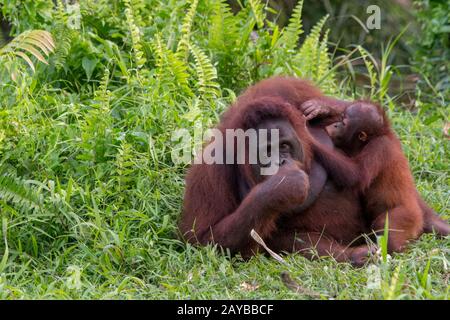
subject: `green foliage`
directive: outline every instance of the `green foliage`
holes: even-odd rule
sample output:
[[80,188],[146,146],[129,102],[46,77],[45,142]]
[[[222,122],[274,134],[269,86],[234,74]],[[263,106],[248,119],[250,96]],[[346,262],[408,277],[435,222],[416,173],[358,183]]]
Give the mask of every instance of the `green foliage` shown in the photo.
[[2,173],[0,176],[0,199],[5,202],[12,202],[16,206],[25,210],[34,210],[40,207],[40,202],[39,194],[32,189],[23,182],[19,180],[11,174],[6,173]]
[[183,23],[181,29],[181,37],[178,43],[177,50],[177,54],[184,60],[185,60],[190,41],[191,31],[198,4],[198,0],[193,0],[191,5],[183,21]]
[[191,45],[190,49],[194,57],[195,63],[195,70],[198,76],[198,82],[197,84],[199,93],[204,97],[215,98],[219,96],[220,92],[220,85],[216,82],[217,78],[217,74],[216,70],[207,56],[202,50],[195,45]]
[[258,28],[263,28],[266,17],[265,12],[265,7],[263,3],[259,0],[248,0],[249,5],[251,9]]
[[154,51],[156,55],[155,59],[156,61],[156,68],[155,72],[160,83],[163,88],[175,93],[181,89],[187,94],[191,94],[191,90],[189,87],[188,78],[189,80],[188,66],[181,60],[177,54],[168,49],[162,41],[160,36],[157,34],[154,46]]
[[[14,82],[7,78],[0,84],[0,152],[2,171],[0,182],[0,213],[2,224],[0,243],[0,298],[104,298],[306,298],[287,290],[278,279],[283,267],[261,255],[246,263],[238,257],[228,258],[213,247],[197,248],[182,243],[177,237],[176,221],[180,215],[186,165],[172,163],[171,152],[176,146],[171,137],[175,130],[210,126],[216,123],[219,116],[244,88],[261,79],[276,74],[295,75],[310,78],[328,92],[345,92],[346,88],[338,86],[327,46],[328,32],[324,26],[325,16],[302,41],[302,3],[298,4],[288,26],[281,28],[266,18],[266,1],[246,1],[238,14],[233,14],[225,0],[186,1],[98,0],[75,1],[80,10],[70,11],[67,1],[26,0],[22,1],[1,1],[3,14],[12,22],[14,36],[28,30],[48,30],[54,38],[55,52],[47,56],[40,46],[47,65],[26,49],[35,69],[35,73],[24,73],[22,81]],[[381,286],[373,290],[366,288],[367,272],[325,258],[312,262],[296,255],[286,257],[287,269],[308,287],[321,293],[321,297],[352,298],[448,298],[445,281],[442,277],[448,264],[448,240],[438,241],[429,236],[412,247],[411,251],[376,264],[381,270]],[[448,218],[448,146],[440,141],[440,120],[425,126],[420,115],[398,112],[391,107],[390,112],[418,181],[418,188],[435,208]],[[250,292],[243,289],[242,283],[256,281],[261,288]],[[11,65],[27,63],[25,59],[13,59]],[[379,73],[374,63],[369,72]],[[397,271],[395,263],[406,261]],[[432,247],[438,251],[428,257]],[[72,23],[78,17],[80,25]]]
[[418,0],[414,2],[416,9],[416,16],[422,30],[419,35],[420,41],[417,41],[418,48],[415,52],[413,63],[417,71],[429,78],[422,82],[422,87],[424,91],[434,97],[437,93],[444,96],[447,101],[450,97],[450,78],[449,74],[450,70],[450,1]]
[[210,20],[210,26],[208,32],[209,37],[208,42],[212,48],[218,51],[219,54],[223,49],[223,51],[233,49],[227,46],[231,44],[236,41],[237,37],[237,29],[238,31],[237,21],[228,5],[226,0],[217,0],[212,3],[212,12]]
[[126,19],[130,33],[132,41],[132,46],[134,57],[134,62],[137,70],[143,67],[146,61],[144,54],[142,50],[141,39],[141,33],[139,29],[138,25],[136,25],[132,3],[128,0],[124,0],[125,5],[126,7],[125,11]]
[[[414,52],[416,43],[420,41],[417,37],[419,28],[413,14],[412,5],[407,1],[377,0],[358,0],[357,2],[345,0],[334,0],[332,1],[321,0],[317,1],[308,1],[303,10],[303,17],[304,30],[309,32],[318,20],[326,14],[331,15],[326,25],[330,31],[329,37],[332,44],[336,44],[337,55],[344,54],[356,46],[362,45],[378,59],[382,57],[380,50],[380,43],[384,43],[398,31],[403,29],[408,26],[404,36],[399,41],[393,53],[390,58],[392,64],[399,65],[409,64],[411,56]],[[367,12],[368,6],[375,5],[381,9],[380,21],[381,29],[368,29],[366,24],[368,19],[372,13]]]
[[322,87],[328,91],[332,90],[335,85],[333,81],[333,74],[328,72],[332,68],[330,56],[329,58],[327,43],[328,39],[328,33],[327,31],[321,40],[321,32],[328,17],[328,15],[320,20],[313,28],[310,33],[306,38],[299,51],[294,57],[295,63],[293,67],[296,76],[304,78],[309,78],[316,79],[320,82]]
[[366,50],[362,47],[358,45],[358,50],[364,62],[370,81],[370,95],[371,97],[375,96],[376,92],[375,94],[378,79],[377,78],[377,73],[376,71],[377,63],[374,57]]
[[[54,51],[55,47],[52,36],[49,32],[41,30],[30,30],[22,33],[0,49],[0,62],[3,62],[7,67],[9,69],[16,64],[15,58],[22,58],[34,72],[35,70],[35,65],[30,58],[30,56],[45,64],[48,64],[47,59],[50,53]],[[11,70],[11,75],[13,79],[17,77],[16,73],[17,71],[15,67]],[[4,59],[8,61],[5,62],[1,61]]]
[[281,40],[287,50],[293,50],[296,48],[299,41],[299,36],[303,33],[302,26],[302,16],[303,0],[300,0],[297,4],[292,13],[291,17],[287,26],[285,29]]
[[392,77],[397,70],[395,66],[388,63],[394,47],[405,31],[407,29],[404,29],[394,38],[389,39],[385,49],[382,45],[382,57],[379,62],[374,56],[361,46],[357,46],[356,50],[359,54],[364,63],[369,81],[370,97],[374,100],[384,104],[388,105],[392,98],[388,95],[388,91]]

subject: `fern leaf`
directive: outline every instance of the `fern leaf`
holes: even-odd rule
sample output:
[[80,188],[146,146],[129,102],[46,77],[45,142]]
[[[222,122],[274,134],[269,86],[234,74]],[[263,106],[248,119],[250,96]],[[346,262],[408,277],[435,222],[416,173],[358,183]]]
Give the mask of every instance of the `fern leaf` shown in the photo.
[[134,61],[138,70],[142,68],[146,62],[143,51],[141,41],[141,32],[138,26],[135,21],[134,11],[132,5],[129,0],[124,0],[126,6],[125,13],[128,26],[130,31],[134,56]]
[[104,109],[108,109],[109,105],[109,102],[111,94],[109,90],[108,91],[108,86],[110,75],[110,71],[106,67],[101,81],[99,86],[95,92],[94,97],[95,95],[95,100],[100,103],[100,104]]
[[257,24],[258,28],[260,28],[264,27],[264,23],[266,16],[264,9],[265,11],[265,5],[260,2],[262,1],[258,0],[248,0],[249,3],[254,16],[254,18]]
[[50,49],[48,48],[46,43],[41,40],[41,41],[38,40],[30,37],[23,39],[24,44],[33,47],[37,47],[41,50],[42,50],[45,55],[48,57],[52,49]]
[[35,66],[30,57],[30,56],[34,57],[41,62],[45,64],[48,64],[46,57],[55,50],[55,45],[52,37],[49,32],[42,30],[30,30],[22,33],[15,38],[13,40],[0,50],[0,56],[9,56],[10,58],[13,56],[17,56],[23,59],[30,67],[35,72]]
[[158,78],[163,86],[167,87],[169,90],[176,91],[178,85],[186,94],[192,94],[188,84],[189,73],[187,71],[187,66],[185,62],[179,59],[178,55],[168,49],[166,45],[162,43],[159,33],[155,38],[153,48],[156,55],[156,64],[157,68],[156,73]]
[[187,58],[187,53],[189,45],[189,42],[191,34],[191,30],[196,12],[198,4],[198,0],[193,0],[191,5],[183,21],[181,29],[181,38],[178,44],[176,53],[181,59],[186,60]]
[[[53,52],[54,51],[56,47],[52,36],[49,32],[35,32],[39,30],[35,30],[34,32],[31,32],[25,40],[25,42],[34,40],[41,43],[42,45],[46,47],[49,52]],[[43,51],[43,47],[41,47],[42,49]]]
[[213,5],[213,14],[211,18],[211,22],[209,30],[209,40],[208,42],[211,47],[219,51],[227,50],[227,43],[232,45],[236,38],[239,34],[237,26],[237,20],[234,16],[229,5],[226,0],[216,0]]
[[36,48],[29,44],[25,43],[23,43],[20,48],[25,51],[29,53],[40,61],[45,64],[49,64],[48,63],[44,57]]
[[22,181],[17,178],[11,174],[7,173],[2,173],[0,176],[0,198],[6,201],[9,201],[18,206],[19,208],[31,210],[39,208],[41,203],[39,195],[35,191],[29,187]]
[[300,36],[303,32],[302,25],[302,14],[303,0],[300,0],[297,4],[292,13],[292,15],[287,26],[284,30],[283,35],[281,38],[281,42],[284,47],[288,50],[294,50],[297,45]]
[[324,25],[329,15],[326,15],[314,26],[310,34],[306,38],[298,54],[294,58],[295,63],[294,68],[297,76],[303,77],[307,77],[311,79],[317,79],[318,62],[321,60],[319,59],[320,53],[320,35]]
[[324,35],[320,43],[318,54],[317,70],[316,79],[326,87],[331,89],[334,86],[330,85],[334,82],[333,73],[329,71],[332,69],[332,62],[330,56],[328,52],[328,40],[329,30],[327,30]]
[[216,82],[217,78],[217,72],[210,60],[204,52],[199,48],[195,45],[191,44],[190,46],[190,50],[193,55],[195,62],[195,70],[198,76],[198,89],[201,94],[206,97],[215,97],[219,96],[220,88],[219,84]]
[[15,52],[16,55],[20,57],[29,65],[33,72],[35,72],[35,68],[33,63],[32,61],[25,53],[21,51],[19,51]]

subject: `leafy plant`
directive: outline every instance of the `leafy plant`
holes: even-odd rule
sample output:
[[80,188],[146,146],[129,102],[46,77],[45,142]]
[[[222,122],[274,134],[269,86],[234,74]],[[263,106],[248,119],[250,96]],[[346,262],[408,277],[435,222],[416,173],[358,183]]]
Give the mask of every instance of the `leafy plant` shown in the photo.
[[[35,70],[35,65],[30,57],[33,57],[44,64],[48,64],[47,59],[52,52],[54,51],[55,47],[52,36],[49,32],[42,30],[30,30],[22,33],[15,38],[0,49],[0,59],[5,59],[10,61],[8,62],[14,62],[17,57],[22,58],[34,72]],[[15,74],[11,74],[14,78]]]
[[417,43],[417,49],[414,54],[413,65],[416,71],[423,75],[424,79],[420,82],[425,98],[442,106],[442,100],[438,96],[444,96],[447,101],[450,97],[450,79],[449,75],[450,65],[450,4],[448,1],[416,0],[414,3],[416,9],[415,14],[420,25],[419,41]]
[[4,172],[0,174],[0,197],[5,203],[10,202],[14,203],[18,207],[27,210],[35,210],[41,206],[41,201],[39,193],[32,189],[22,181],[18,179],[11,174]]

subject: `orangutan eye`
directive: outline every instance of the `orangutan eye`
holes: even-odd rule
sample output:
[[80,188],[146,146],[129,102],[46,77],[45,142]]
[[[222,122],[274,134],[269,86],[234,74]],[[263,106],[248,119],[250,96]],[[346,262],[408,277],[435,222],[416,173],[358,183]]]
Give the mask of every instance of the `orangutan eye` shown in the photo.
[[368,137],[367,133],[363,131],[361,132],[360,132],[358,136],[359,140],[364,141],[366,141]]
[[290,145],[288,143],[284,142],[285,143],[281,143],[280,146],[280,151],[285,152],[289,151],[290,149]]

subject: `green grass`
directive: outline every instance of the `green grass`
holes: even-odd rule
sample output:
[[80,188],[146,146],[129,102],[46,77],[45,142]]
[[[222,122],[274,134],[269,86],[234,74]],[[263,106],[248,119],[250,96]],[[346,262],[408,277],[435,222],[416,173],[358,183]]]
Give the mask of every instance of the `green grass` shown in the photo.
[[[411,244],[406,252],[395,255],[384,262],[377,258],[373,267],[356,269],[347,264],[338,264],[330,259],[310,261],[298,255],[287,256],[285,265],[261,254],[246,262],[238,257],[231,258],[212,247],[194,248],[177,240],[176,222],[181,210],[186,166],[174,164],[171,159],[172,146],[171,135],[174,130],[201,124],[205,127],[214,125],[222,112],[245,87],[263,78],[277,74],[286,74],[313,79],[326,93],[341,96],[360,97],[362,92],[350,92],[339,84],[326,45],[327,40],[318,26],[300,45],[296,45],[301,27],[300,14],[296,15],[286,31],[270,23],[257,31],[258,38],[251,40],[251,31],[265,16],[261,6],[246,6],[236,17],[230,13],[223,1],[200,1],[196,8],[183,1],[82,1],[81,30],[73,30],[68,27],[68,13],[52,6],[50,1],[28,1],[28,10],[18,10],[14,1],[0,1],[18,33],[30,29],[49,30],[55,39],[56,49],[47,59],[48,65],[39,62],[30,54],[37,72],[31,72],[27,62],[17,56],[0,54],[0,69],[3,81],[0,87],[0,162],[3,178],[0,182],[0,299],[40,298],[59,299],[271,298],[306,299],[312,297],[289,290],[280,279],[282,271],[288,271],[295,282],[327,299],[431,299],[449,299],[449,239],[436,239],[430,234]],[[419,112],[414,114],[399,110],[382,91],[389,82],[388,58],[383,70],[372,69],[374,82],[373,97],[388,105],[394,126],[401,139],[420,191],[429,204],[446,219],[450,219],[449,146],[441,132],[446,117],[446,101],[418,101]]]
[[[299,255],[285,256],[287,265],[283,265],[270,258],[260,255],[246,262],[237,257],[230,258],[213,248],[193,248],[174,239],[175,220],[179,213],[183,187],[182,177],[172,168],[162,168],[159,178],[168,190],[159,192],[160,201],[148,199],[147,208],[142,203],[124,210],[116,211],[116,204],[107,200],[97,203],[87,195],[88,190],[74,188],[73,197],[83,194],[93,202],[86,205],[84,219],[74,224],[67,234],[62,233],[46,241],[46,248],[38,243],[26,250],[28,236],[22,234],[21,229],[31,227],[16,225],[13,217],[8,225],[9,255],[5,268],[1,273],[0,298],[74,298],[78,299],[107,298],[167,299],[180,298],[206,299],[213,298],[244,298],[309,299],[308,295],[296,294],[285,287],[280,278],[281,271],[289,271],[292,277],[303,287],[317,292],[324,298],[347,299],[399,298],[408,299],[449,299],[449,239],[437,239],[432,235],[425,235],[419,240],[411,244],[406,252],[395,255],[385,263],[378,261],[374,273],[380,275],[380,285],[377,289],[368,285],[368,278],[372,273],[368,267],[357,269],[347,264],[339,264],[327,258],[312,262]],[[417,181],[418,188],[429,203],[449,220],[448,160],[449,156],[448,143],[443,143],[438,122],[433,126],[422,125],[419,117],[406,113],[395,113],[393,121],[400,135]],[[29,216],[22,223],[37,223],[37,217]],[[139,189],[130,191],[136,196],[145,191]],[[17,248],[19,239],[22,239],[22,251]],[[170,218],[165,225],[163,216],[167,214]],[[77,219],[77,217],[58,217],[62,219]],[[35,234],[43,237],[38,230],[33,230]]]

